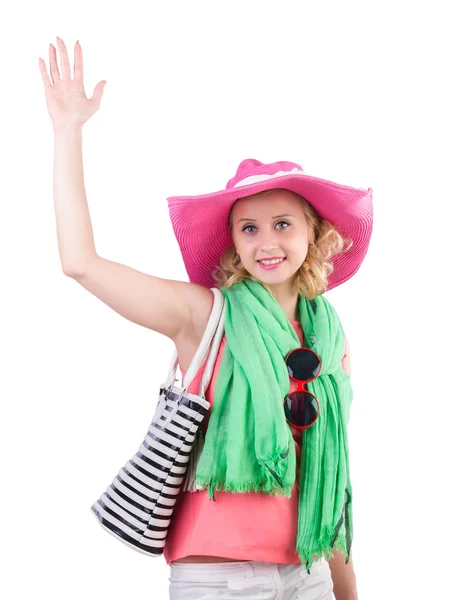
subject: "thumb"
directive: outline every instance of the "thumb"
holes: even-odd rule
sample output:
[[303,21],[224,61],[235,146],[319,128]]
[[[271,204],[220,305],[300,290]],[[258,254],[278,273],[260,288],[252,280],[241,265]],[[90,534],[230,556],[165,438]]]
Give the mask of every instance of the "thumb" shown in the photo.
[[93,100],[96,104],[100,104],[104,89],[107,82],[108,81],[105,80],[101,81],[95,86],[93,95],[91,99],[92,102]]

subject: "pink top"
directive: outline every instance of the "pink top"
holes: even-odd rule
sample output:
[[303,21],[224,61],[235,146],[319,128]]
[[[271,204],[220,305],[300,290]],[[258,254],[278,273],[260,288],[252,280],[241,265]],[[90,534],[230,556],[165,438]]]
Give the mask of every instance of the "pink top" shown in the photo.
[[[297,532],[298,501],[302,432],[291,427],[297,458],[297,477],[290,498],[260,493],[236,493],[215,491],[215,501],[208,499],[208,490],[191,492],[181,491],[176,502],[163,553],[165,559],[168,565],[175,560],[193,555],[217,556],[237,560],[244,560],[291,564],[300,562],[295,547]],[[224,335],[217,355],[213,373],[205,395],[211,406],[202,423],[203,432],[207,431],[207,424],[213,403],[217,375],[221,362],[226,340]],[[206,361],[204,361],[188,389],[197,394]],[[290,321],[303,345],[303,330],[299,321]],[[343,367],[349,372],[348,342],[343,359]],[[297,388],[299,384],[291,379],[291,392]]]

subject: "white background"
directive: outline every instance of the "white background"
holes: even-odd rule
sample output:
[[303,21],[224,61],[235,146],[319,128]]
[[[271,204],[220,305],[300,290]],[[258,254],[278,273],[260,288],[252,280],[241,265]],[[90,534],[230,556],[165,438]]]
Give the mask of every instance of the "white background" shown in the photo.
[[455,70],[456,40],[450,2],[290,2],[86,2],[44,2],[10,4],[0,23],[2,76],[1,113],[1,355],[2,549],[2,598],[14,599],[168,598],[168,568],[163,558],[153,559],[135,552],[102,530],[89,509],[124,463],[137,451],[154,411],[158,389],[165,376],[174,347],[168,338],[126,320],[61,272],[52,195],[53,135],[38,64],[39,55],[49,64],[48,46],[62,36],[73,64],[74,43],[79,39],[83,48],[86,94],[90,97],[98,80],[108,80],[100,108],[83,129],[84,176],[98,254],[156,276],[188,281],[169,218],[166,196],[204,193],[224,189],[242,159],[297,161],[307,173],[356,187],[373,188],[374,230],[369,251],[357,275],[327,295],[338,310],[351,345],[354,395],[349,433],[354,497],[354,561],[360,600],[455,598],[456,419],[455,217],[456,115]]

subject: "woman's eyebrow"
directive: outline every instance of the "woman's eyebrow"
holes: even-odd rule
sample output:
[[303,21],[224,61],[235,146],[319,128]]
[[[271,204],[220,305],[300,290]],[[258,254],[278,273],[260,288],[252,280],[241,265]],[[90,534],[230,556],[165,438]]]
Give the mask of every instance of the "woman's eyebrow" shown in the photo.
[[[294,217],[294,215],[286,214],[280,214],[282,215],[277,215],[272,217],[272,219],[275,219],[281,217]],[[256,222],[256,219],[247,218],[243,218],[238,221],[239,224],[242,221],[252,221]]]

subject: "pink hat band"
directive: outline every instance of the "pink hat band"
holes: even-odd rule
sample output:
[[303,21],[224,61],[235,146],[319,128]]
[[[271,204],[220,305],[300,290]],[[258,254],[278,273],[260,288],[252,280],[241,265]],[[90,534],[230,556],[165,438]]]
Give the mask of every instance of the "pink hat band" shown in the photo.
[[347,280],[357,272],[367,252],[372,232],[373,220],[372,189],[354,188],[311,176],[303,171],[299,164],[287,161],[264,163],[254,159],[246,159],[241,162],[235,175],[228,181],[225,190],[194,196],[173,196],[167,198],[172,226],[181,251],[190,282],[210,288],[216,285],[211,274],[219,264],[221,255],[233,242],[229,231],[228,220],[230,209],[236,200],[270,189],[282,188],[294,192],[309,202],[320,216],[330,221],[343,236],[353,240],[353,246],[346,252],[333,257],[334,271],[329,275],[327,291]]
[[[268,164],[264,164],[253,160],[248,159],[241,162],[235,175],[227,184],[226,189],[230,189],[259,182],[268,180],[272,178],[295,173],[306,175],[298,164],[285,161]],[[278,170],[279,167],[283,170]]]

